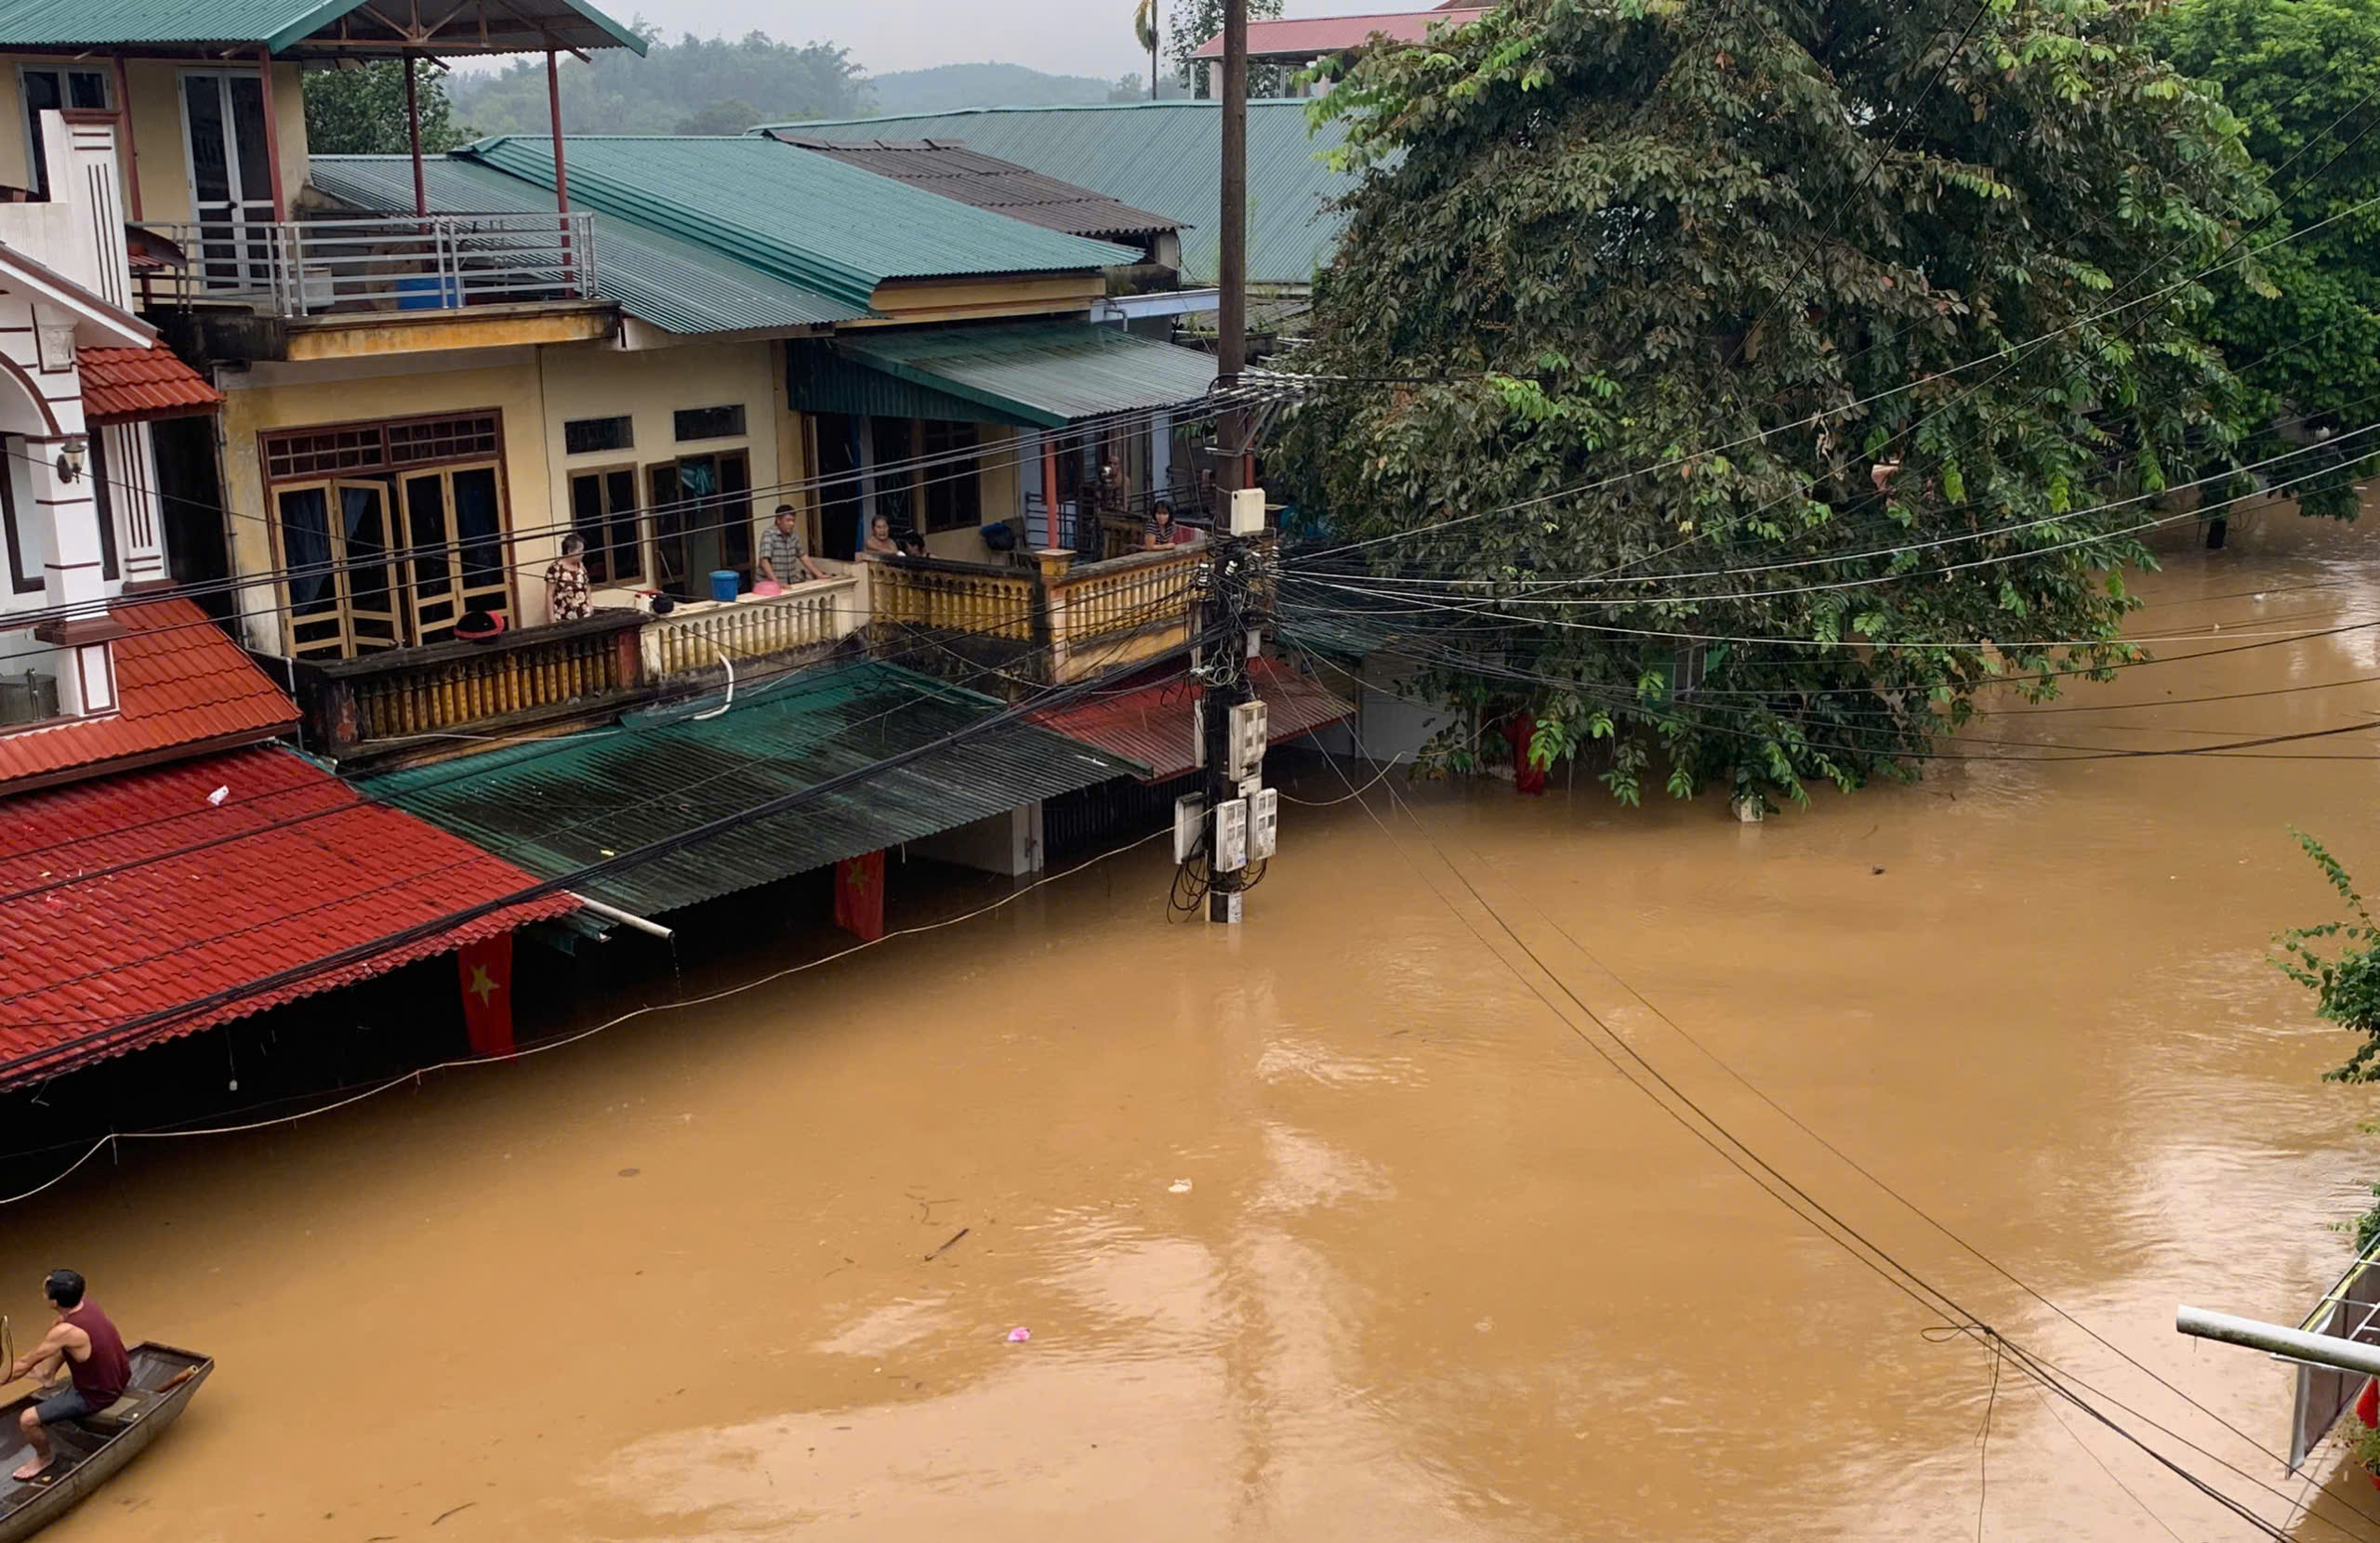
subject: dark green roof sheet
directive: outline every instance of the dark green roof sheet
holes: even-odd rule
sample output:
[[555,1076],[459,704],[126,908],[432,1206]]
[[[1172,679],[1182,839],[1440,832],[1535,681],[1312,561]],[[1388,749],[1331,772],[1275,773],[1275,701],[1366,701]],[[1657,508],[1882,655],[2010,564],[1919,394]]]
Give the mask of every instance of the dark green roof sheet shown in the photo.
[[[259,44],[281,55],[307,55],[306,40],[346,20],[352,35],[344,46],[322,52],[353,55],[357,44],[396,54],[406,43],[361,0],[12,0],[0,7],[0,47],[151,47],[179,52],[208,44]],[[647,45],[635,32],[581,0],[503,0],[485,6],[441,5],[436,14],[446,18],[424,51],[448,56],[540,49],[549,46],[586,48],[626,46],[642,56]]]
[[[888,664],[829,664],[790,677],[713,719],[695,720],[686,709],[632,717],[620,730],[515,746],[363,781],[366,793],[475,843],[543,877],[562,877],[616,852],[626,852],[942,737],[1004,710],[998,701]],[[968,741],[852,785],[807,804],[583,886],[588,897],[643,915],[669,911],[960,826],[1024,804],[1147,770],[1126,759],[1014,719]]]
[[[868,309],[800,287],[694,244],[610,215],[593,216],[596,289],[629,315],[677,335],[818,326],[871,315]],[[430,206],[435,214],[541,212],[554,204],[551,191],[482,164],[438,156],[423,164]],[[311,159],[310,180],[321,191],[362,208],[409,213],[414,205],[411,159],[405,156],[317,156]]]
[[[1060,107],[1013,107],[767,125],[806,138],[836,141],[920,140],[950,141],[1197,228],[1183,237],[1183,277],[1211,284],[1219,264],[1220,112],[1214,101],[1183,100]],[[1249,278],[1257,284],[1304,284],[1330,259],[1345,220],[1331,202],[1353,189],[1355,178],[1330,169],[1319,156],[1344,142],[1345,125],[1334,122],[1310,132],[1304,101],[1275,99],[1249,104]]]
[[[877,285],[890,279],[1093,270],[1139,261],[1133,249],[1049,231],[979,209],[764,137],[570,137],[563,143],[571,203],[691,242],[786,282],[856,306],[869,306]],[[550,141],[520,136],[482,140],[454,153],[551,189],[554,182]]]
[[[1197,402],[1208,395],[1218,371],[1215,356],[1081,322],[1030,322],[1001,324],[844,334],[834,344],[838,356],[930,393],[938,401],[976,404],[977,419],[1052,429],[1110,414]],[[851,410],[825,402],[797,402],[813,410]],[[920,410],[920,416],[945,415]]]

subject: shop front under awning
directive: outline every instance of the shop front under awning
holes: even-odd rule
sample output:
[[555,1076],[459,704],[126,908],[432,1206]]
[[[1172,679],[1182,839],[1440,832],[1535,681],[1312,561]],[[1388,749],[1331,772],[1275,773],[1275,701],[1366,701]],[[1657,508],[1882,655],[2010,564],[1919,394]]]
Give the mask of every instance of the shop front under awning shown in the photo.
[[[1096,696],[1032,715],[1033,720],[1051,731],[1141,762],[1150,769],[1144,780],[1157,783],[1183,775],[1197,766],[1193,719],[1201,692],[1184,676],[1107,697]],[[1252,660],[1250,672],[1256,695],[1267,705],[1268,742],[1277,745],[1353,717],[1356,709],[1311,678],[1269,658]]]
[[1217,375],[1215,356],[1082,322],[1044,322],[848,334],[831,340],[788,343],[789,402],[796,410],[864,415],[999,423],[1049,430],[1120,413],[1196,404],[1208,397]]
[[530,876],[430,825],[365,799],[338,778],[288,749],[267,744],[0,798],[0,1088],[13,1087],[364,979],[577,908],[568,895],[545,895],[432,931],[435,923],[534,888]]
[[[826,664],[736,699],[726,713],[705,717],[717,701],[633,715],[618,729],[522,745],[390,773],[363,783],[369,793],[545,877],[559,877],[941,739],[1004,711],[1001,702],[888,664]],[[971,824],[1052,796],[1148,771],[1136,761],[1016,719],[786,811],[574,888],[593,900],[641,916],[668,912]]]

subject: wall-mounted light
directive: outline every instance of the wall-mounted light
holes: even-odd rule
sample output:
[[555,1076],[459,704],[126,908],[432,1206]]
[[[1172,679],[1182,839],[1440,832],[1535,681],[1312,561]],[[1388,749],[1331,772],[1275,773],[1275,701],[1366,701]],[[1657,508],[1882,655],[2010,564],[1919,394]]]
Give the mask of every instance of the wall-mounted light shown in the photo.
[[86,441],[82,435],[73,435],[63,441],[56,464],[56,470],[61,482],[71,485],[80,480],[85,469]]

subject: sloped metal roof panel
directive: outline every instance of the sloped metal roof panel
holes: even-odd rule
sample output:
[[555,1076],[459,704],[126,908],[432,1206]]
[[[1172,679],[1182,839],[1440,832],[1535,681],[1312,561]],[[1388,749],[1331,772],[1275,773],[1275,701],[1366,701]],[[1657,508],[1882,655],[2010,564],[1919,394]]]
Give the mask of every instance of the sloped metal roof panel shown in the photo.
[[[1097,270],[1136,262],[1132,249],[1055,232],[983,210],[757,135],[733,138],[577,137],[563,141],[573,203],[677,236],[788,283],[865,308],[885,280]],[[549,189],[554,181],[549,141],[508,136],[482,141],[455,152]]]
[[[1003,710],[1000,702],[885,663],[857,663],[805,670],[718,718],[699,721],[683,710],[632,718],[621,731],[519,746],[382,776],[363,785],[370,795],[460,836],[541,877],[555,877],[938,739]],[[1018,720],[780,813],[582,887],[583,894],[644,915],[672,910],[958,827],[1035,800],[1146,772],[1142,765]]]
[[[865,305],[856,305],[792,284],[716,253],[612,215],[593,215],[597,290],[628,314],[671,333],[683,335],[818,326],[871,315]],[[440,157],[424,161],[425,178],[430,209],[443,213],[539,212],[552,206],[552,193],[529,181],[473,162]],[[322,191],[365,209],[408,212],[414,207],[411,160],[403,156],[314,156],[309,180]]]
[[982,403],[1003,421],[1053,429],[1109,414],[1199,402],[1210,393],[1218,370],[1215,356],[1086,323],[1045,322],[844,335],[836,341],[839,352],[880,371],[924,387]]
[[[0,47],[150,46],[177,49],[203,44],[258,43],[281,55],[303,55],[308,38],[354,13],[366,11],[366,0],[15,0],[0,7]],[[579,0],[509,0],[498,8],[485,46],[476,29],[437,34],[430,50],[443,55],[520,51],[544,46],[546,37],[579,49],[625,46],[641,56],[647,45],[633,30]],[[378,15],[366,14],[359,38],[398,53],[405,44]],[[355,52],[352,41],[338,51]]]
[[1089,189],[1078,187],[957,144],[928,140],[840,143],[780,131],[774,136],[785,142],[966,204],[1054,231],[1092,237],[1145,236],[1179,230],[1180,219],[1124,204]]
[[[962,141],[971,149],[1179,220],[1196,230],[1182,240],[1184,280],[1211,284],[1220,265],[1220,110],[1213,101],[1181,100],[1063,107],[1021,107],[765,125],[756,135],[774,130],[821,140],[931,139]],[[1249,104],[1249,278],[1260,284],[1303,284],[1332,257],[1345,218],[1331,204],[1355,185],[1354,176],[1331,170],[1319,157],[1344,142],[1345,125],[1333,122],[1309,132],[1303,100],[1258,100]]]

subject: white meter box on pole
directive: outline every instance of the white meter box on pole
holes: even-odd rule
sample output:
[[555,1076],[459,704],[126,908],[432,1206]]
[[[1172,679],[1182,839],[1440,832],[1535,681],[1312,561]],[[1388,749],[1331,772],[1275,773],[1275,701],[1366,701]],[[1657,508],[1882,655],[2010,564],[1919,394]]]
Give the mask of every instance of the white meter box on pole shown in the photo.
[[1279,811],[1279,792],[1270,787],[1256,791],[1249,799],[1248,856],[1250,863],[1268,861],[1276,850]]
[[1230,711],[1230,743],[1226,763],[1230,781],[1246,782],[1258,774],[1268,743],[1269,718],[1267,706],[1262,700],[1235,705]]
[[1215,807],[1215,847],[1210,867],[1217,872],[1236,872],[1245,868],[1249,861],[1249,802],[1245,799],[1231,799]]

